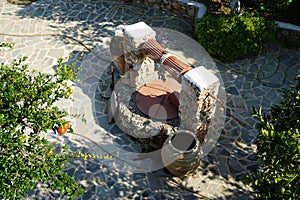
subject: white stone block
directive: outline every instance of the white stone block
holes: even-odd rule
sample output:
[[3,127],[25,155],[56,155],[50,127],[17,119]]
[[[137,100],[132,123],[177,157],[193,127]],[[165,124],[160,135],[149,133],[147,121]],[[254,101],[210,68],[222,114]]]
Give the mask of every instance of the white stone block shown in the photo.
[[156,32],[149,26],[145,23],[143,22],[139,22],[134,24],[125,26],[124,29],[124,38],[130,40],[128,41],[132,42],[133,47],[137,48],[138,46],[148,40],[148,39],[155,38],[156,34]]
[[208,70],[203,66],[199,66],[189,71],[184,74],[184,78],[199,88],[201,92],[204,88],[208,88],[213,85],[220,82],[219,81],[218,78],[211,72]]

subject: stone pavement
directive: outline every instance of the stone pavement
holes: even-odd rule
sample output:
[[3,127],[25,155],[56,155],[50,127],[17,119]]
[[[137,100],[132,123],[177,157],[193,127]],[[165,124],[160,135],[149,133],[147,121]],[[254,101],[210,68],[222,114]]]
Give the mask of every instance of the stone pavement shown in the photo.
[[[212,150],[203,160],[191,184],[194,188],[184,188],[164,169],[148,172],[144,170],[142,165],[136,166],[123,156],[121,152],[141,152],[141,145],[122,132],[114,123],[109,124],[105,113],[106,105],[110,92],[106,86],[110,84],[109,68],[112,61],[109,54],[109,43],[118,25],[131,24],[142,21],[153,27],[158,27],[176,30],[192,37],[192,26],[186,21],[168,12],[142,6],[126,4],[116,1],[106,0],[102,1],[40,0],[28,6],[20,6],[8,4],[5,0],[0,0],[0,42],[5,40],[16,43],[13,50],[4,48],[0,49],[0,62],[7,63],[22,56],[28,56],[27,62],[33,68],[46,73],[53,73],[57,58],[62,57],[69,63],[77,61],[77,66],[83,68],[78,75],[79,83],[74,83],[74,101],[61,101],[58,105],[74,114],[84,114],[87,120],[86,124],[77,119],[70,119],[77,134],[68,134],[63,137],[50,133],[46,136],[51,140],[57,140],[71,146],[71,150],[87,153],[94,153],[98,155],[103,155],[103,159],[89,160],[79,159],[73,159],[67,168],[67,172],[74,177],[88,191],[80,199],[252,199],[251,189],[243,184],[240,179],[249,169],[257,167],[255,160],[255,147],[253,143],[257,135],[255,128],[255,121],[251,116],[253,106],[257,108],[262,105],[265,110],[280,101],[281,97],[280,89],[288,87],[293,82],[295,75],[300,73],[300,48],[288,49],[277,43],[272,44],[266,51],[257,56],[247,58],[228,64],[217,63],[218,68],[209,68],[215,73],[220,75],[224,83],[227,109],[245,125],[240,124],[231,117],[227,116],[218,141]],[[39,184],[36,189],[28,192],[28,199],[63,199],[58,192],[49,192]],[[186,54],[193,53],[193,49],[187,46],[180,46]],[[172,45],[172,33],[166,44]]]

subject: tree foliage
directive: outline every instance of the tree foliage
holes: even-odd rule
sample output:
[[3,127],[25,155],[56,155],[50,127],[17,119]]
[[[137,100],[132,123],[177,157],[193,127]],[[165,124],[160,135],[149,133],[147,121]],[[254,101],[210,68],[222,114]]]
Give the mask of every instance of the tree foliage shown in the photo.
[[45,183],[50,190],[58,190],[69,198],[77,196],[84,191],[78,184],[73,177],[68,176],[63,170],[65,165],[71,156],[67,152],[66,148],[57,149],[44,138],[40,136],[41,131],[46,132],[50,129],[54,129],[65,124],[68,113],[53,105],[62,98],[70,98],[70,80],[75,80],[75,75],[78,71],[75,67],[75,63],[68,65],[62,63],[63,59],[59,59],[56,69],[55,74],[51,75],[29,70],[28,65],[24,64],[26,58],[22,58],[13,62],[9,65],[4,64],[0,64],[0,163],[0,199],[22,199],[27,193],[27,191],[33,189],[38,182]]
[[272,107],[269,117],[261,112],[262,109],[256,110],[254,115],[259,118],[259,135],[257,139],[257,156],[262,165],[260,168],[248,177],[248,181],[257,188],[259,192],[258,195],[261,199],[300,199],[300,74],[297,77],[298,84],[290,88],[283,91],[284,100],[277,105]]
[[274,13],[284,9],[290,5],[293,1],[294,0],[258,0],[259,7],[262,12],[265,12]]

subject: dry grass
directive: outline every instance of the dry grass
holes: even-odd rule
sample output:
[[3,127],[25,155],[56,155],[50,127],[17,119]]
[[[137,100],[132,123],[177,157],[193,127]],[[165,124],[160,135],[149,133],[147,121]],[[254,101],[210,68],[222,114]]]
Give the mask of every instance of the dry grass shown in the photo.
[[37,0],[8,0],[6,1],[12,4],[23,5],[25,5],[30,4],[35,1]]

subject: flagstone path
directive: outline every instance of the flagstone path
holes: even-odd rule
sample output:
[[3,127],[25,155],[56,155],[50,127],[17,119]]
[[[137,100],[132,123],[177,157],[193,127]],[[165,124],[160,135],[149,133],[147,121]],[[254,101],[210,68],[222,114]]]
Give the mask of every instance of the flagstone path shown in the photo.
[[[124,4],[123,2],[106,0],[102,1],[40,0],[30,5],[24,6],[11,5],[4,0],[0,0],[0,41],[8,41],[16,43],[14,49],[0,48],[0,62],[7,63],[22,56],[28,56],[27,63],[33,68],[46,73],[53,73],[57,59],[62,56],[67,64],[77,61],[77,66],[82,68],[78,75],[79,83],[74,83],[74,101],[61,101],[58,105],[74,114],[84,114],[87,120],[86,124],[77,119],[70,119],[76,134],[68,134],[62,137],[50,132],[46,136],[51,140],[56,140],[70,145],[71,150],[86,153],[93,153],[104,157],[93,160],[80,158],[72,159],[66,170],[72,176],[86,189],[86,193],[77,199],[221,199],[252,199],[251,189],[242,183],[241,178],[249,169],[257,167],[255,160],[255,147],[253,143],[257,135],[255,128],[256,121],[251,115],[253,107],[257,108],[261,106],[266,110],[281,100],[281,90],[287,87],[293,82],[295,75],[300,73],[300,48],[288,49],[277,43],[272,44],[265,53],[228,64],[216,62],[216,68],[209,68],[222,79],[226,93],[226,107],[242,124],[227,115],[218,141],[209,154],[205,156],[196,174],[196,178],[191,179],[194,188],[184,188],[179,185],[166,170],[162,169],[150,172],[144,162],[129,162],[121,152],[141,152],[141,147],[138,142],[133,140],[124,133],[113,123],[107,123],[106,106],[107,98],[110,94],[109,88],[103,88],[103,84],[110,84],[110,73],[109,68],[112,62],[109,52],[109,43],[115,31],[119,26],[143,21],[152,27],[160,28],[168,33],[166,45],[179,42],[178,36],[185,38],[193,37],[192,25],[187,21],[176,16],[171,13],[139,5]],[[64,199],[58,192],[49,192],[39,184],[36,189],[28,192],[28,199]],[[182,45],[179,49],[187,55],[195,53],[190,47]]]

